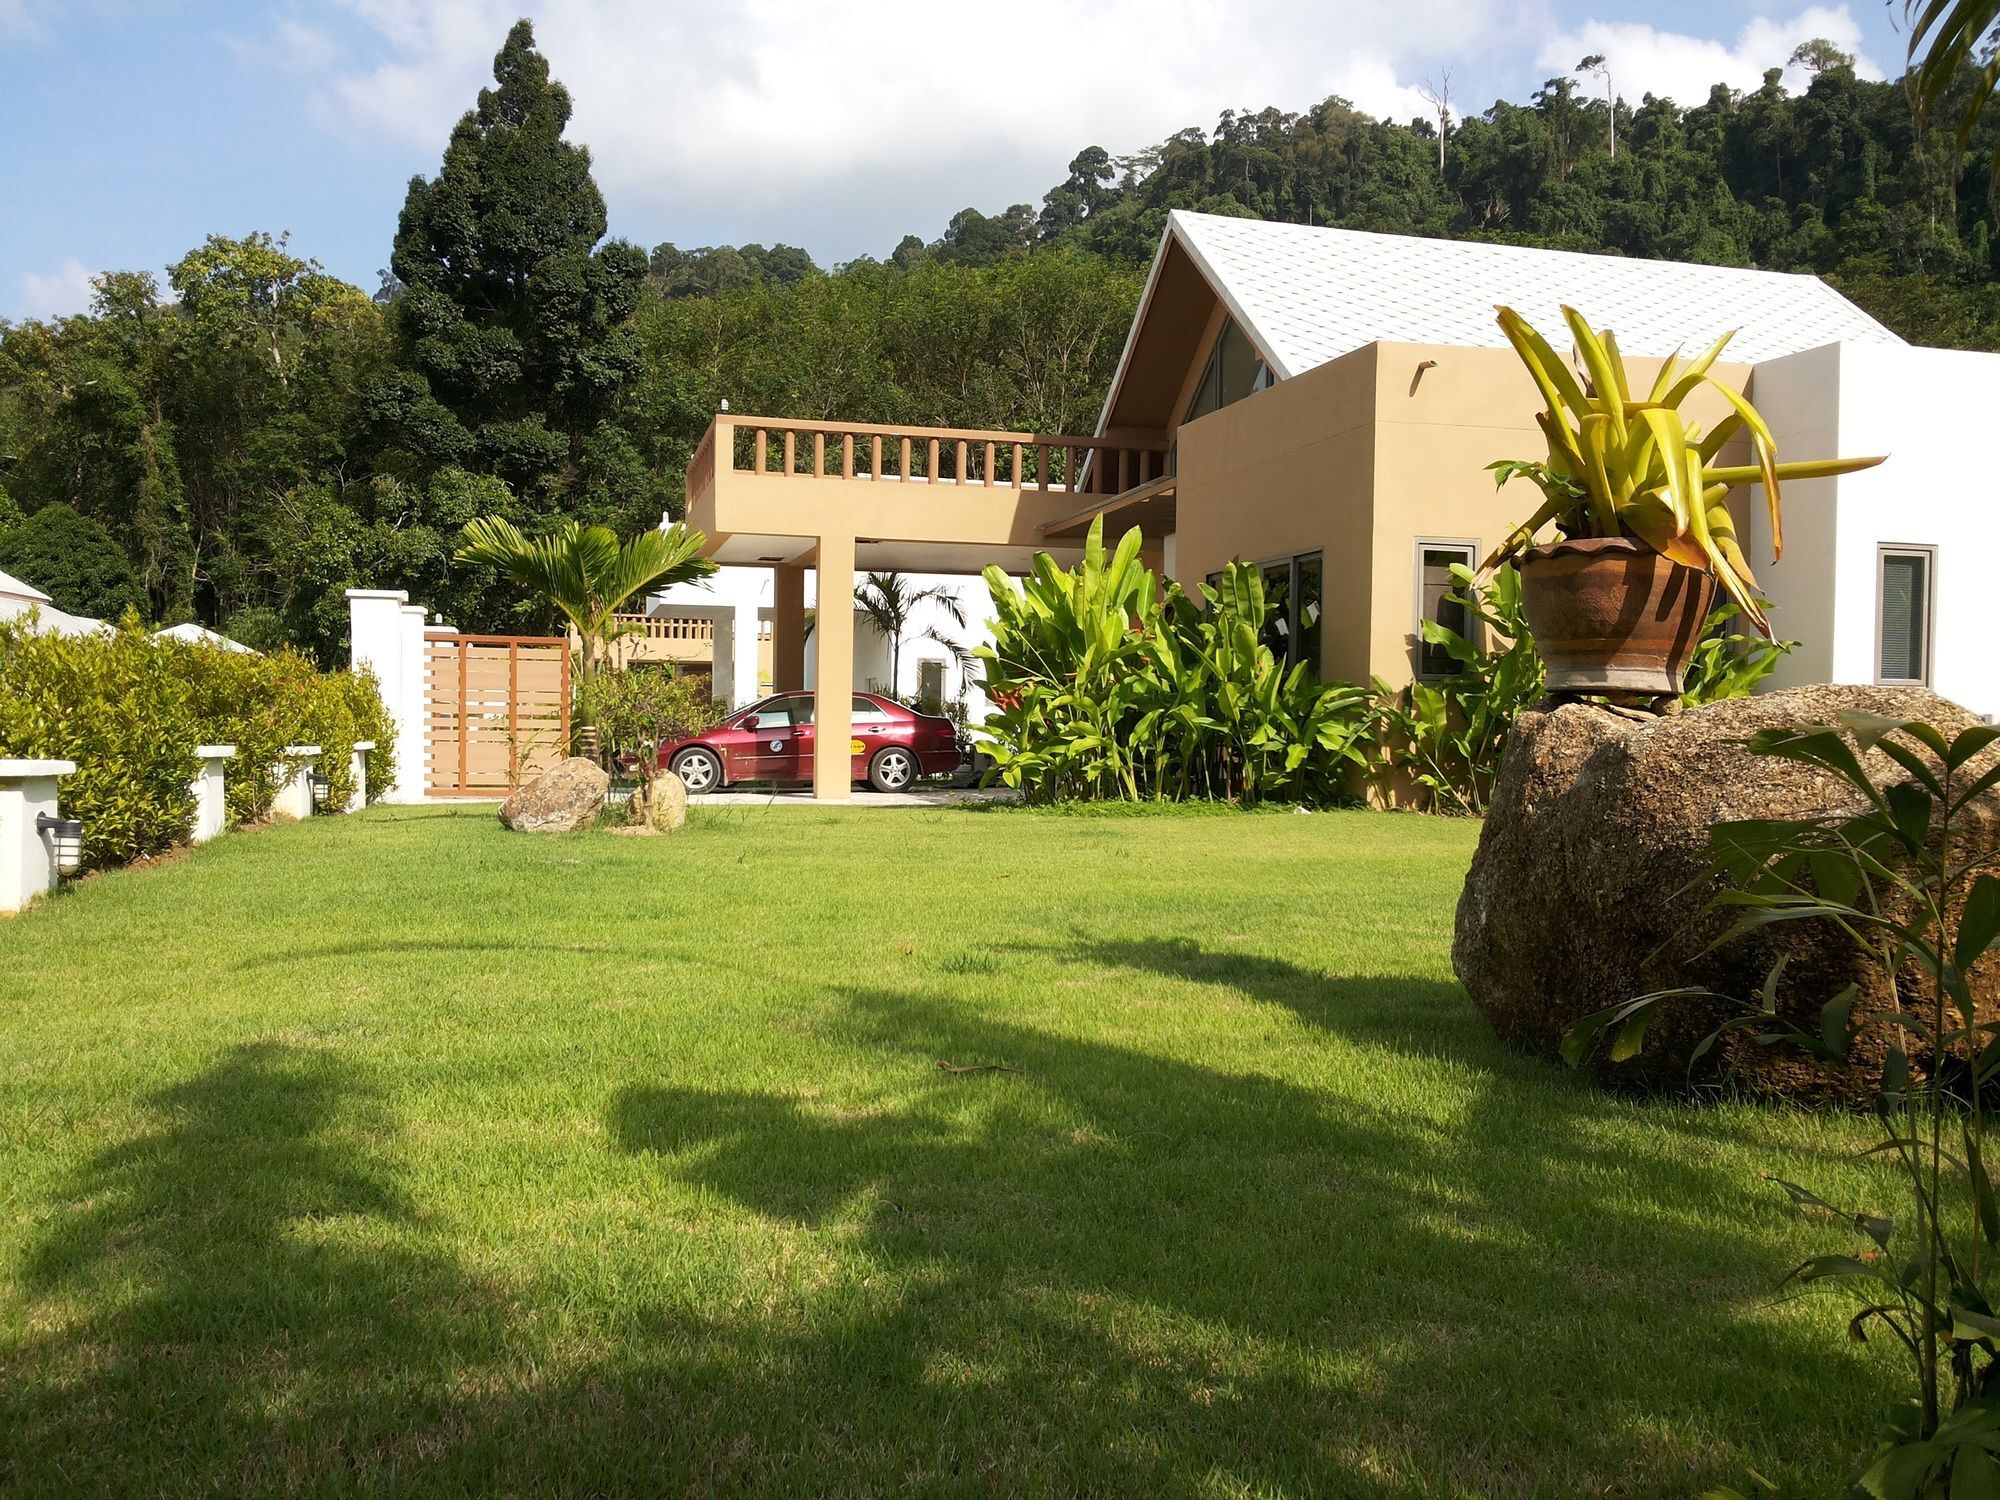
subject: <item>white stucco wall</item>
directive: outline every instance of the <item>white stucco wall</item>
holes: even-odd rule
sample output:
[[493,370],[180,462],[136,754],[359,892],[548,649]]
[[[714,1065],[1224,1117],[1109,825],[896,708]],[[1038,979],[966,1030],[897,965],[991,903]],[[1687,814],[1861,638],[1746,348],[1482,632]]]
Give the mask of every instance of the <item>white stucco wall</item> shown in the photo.
[[2000,354],[1900,346],[1839,344],[1757,365],[1749,394],[1772,425],[1782,459],[1887,453],[1886,464],[1832,480],[1796,482],[1785,487],[1786,557],[1774,566],[1761,492],[1753,495],[1749,556],[1773,604],[1773,629],[1803,643],[1773,677],[1773,686],[1810,682],[1869,683],[1876,680],[1879,549],[1885,545],[1934,546],[1931,684],[1937,692],[1982,715],[2000,715],[2000,667],[1987,647],[1991,631],[1985,563],[2000,552],[2000,508],[1985,451],[2000,405]]
[[425,610],[410,603],[404,590],[352,590],[345,593],[350,606],[350,660],[353,667],[373,670],[394,732],[395,776],[381,792],[380,800],[397,803],[425,801],[429,758]]
[[[992,642],[986,623],[993,610],[985,581],[975,575],[903,574],[912,591],[935,586],[950,590],[963,612],[966,624],[959,626],[940,603],[926,602],[915,610],[903,645],[894,693],[905,698],[916,694],[925,660],[943,661],[946,703],[954,702],[963,690],[972,722],[983,720],[990,706],[978,686],[983,674],[977,662],[963,675],[946,648],[922,637],[928,627],[970,649]],[[775,577],[770,568],[726,565],[706,581],[676,586],[650,597],[649,612],[684,610],[716,614],[715,684],[730,683],[735,706],[757,697],[755,652],[736,652],[734,639],[754,639],[759,612],[772,609]],[[888,641],[857,617],[854,653],[855,682],[862,687],[889,686],[891,652]],[[816,606],[816,576],[810,569],[806,576],[806,605]],[[813,682],[813,652],[808,638],[807,683]]]

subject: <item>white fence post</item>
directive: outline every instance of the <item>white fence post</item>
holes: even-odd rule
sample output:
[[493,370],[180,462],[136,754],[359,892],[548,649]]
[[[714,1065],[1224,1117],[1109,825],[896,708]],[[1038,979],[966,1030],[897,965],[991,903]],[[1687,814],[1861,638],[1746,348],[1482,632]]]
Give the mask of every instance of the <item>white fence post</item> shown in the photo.
[[237,754],[235,745],[200,745],[194,750],[200,766],[190,788],[195,800],[196,808],[191,841],[197,844],[208,841],[223,832],[227,825],[225,790],[226,763]]
[[346,590],[350,611],[350,662],[356,668],[367,667],[375,674],[393,731],[393,745],[396,767],[392,781],[380,790],[380,800],[403,803],[423,801],[427,785],[428,721],[425,613],[421,606],[410,604],[405,590]]
[[55,849],[36,824],[40,816],[57,816],[57,779],[75,773],[74,761],[51,759],[0,759],[0,913],[16,912],[56,885],[58,875]]
[[376,741],[356,741],[352,747],[351,764],[352,792],[346,810],[351,813],[363,810],[367,804],[367,754],[376,748]]
[[272,812],[300,820],[308,819],[313,813],[311,779],[322,751],[319,745],[293,745],[283,748],[283,765],[287,773],[273,801]]

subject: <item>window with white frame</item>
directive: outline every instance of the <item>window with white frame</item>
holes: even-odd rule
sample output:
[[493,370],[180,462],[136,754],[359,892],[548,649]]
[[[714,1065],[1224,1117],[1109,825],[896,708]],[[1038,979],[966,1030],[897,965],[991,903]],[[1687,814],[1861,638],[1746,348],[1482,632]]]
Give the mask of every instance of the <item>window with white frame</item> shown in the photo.
[[1476,568],[1479,544],[1469,540],[1417,538],[1415,550],[1416,579],[1414,631],[1416,674],[1419,680],[1434,681],[1454,676],[1460,667],[1445,646],[1426,640],[1425,623],[1432,622],[1476,645],[1476,620],[1466,603],[1456,596],[1458,585],[1451,572],[1453,565]]
[[1936,548],[1925,545],[1882,545],[1878,550],[1877,625],[1877,684],[1930,686],[1935,583]]

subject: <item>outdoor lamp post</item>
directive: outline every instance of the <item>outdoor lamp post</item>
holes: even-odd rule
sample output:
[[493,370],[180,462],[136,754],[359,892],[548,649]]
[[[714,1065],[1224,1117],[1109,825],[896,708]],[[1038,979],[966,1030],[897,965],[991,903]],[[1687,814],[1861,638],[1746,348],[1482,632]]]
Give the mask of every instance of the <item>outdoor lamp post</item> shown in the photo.
[[330,795],[330,778],[324,773],[314,769],[308,777],[312,810],[316,813],[325,811]]
[[56,869],[60,875],[73,875],[81,868],[83,826],[80,820],[39,813],[36,818],[36,830],[50,845]]

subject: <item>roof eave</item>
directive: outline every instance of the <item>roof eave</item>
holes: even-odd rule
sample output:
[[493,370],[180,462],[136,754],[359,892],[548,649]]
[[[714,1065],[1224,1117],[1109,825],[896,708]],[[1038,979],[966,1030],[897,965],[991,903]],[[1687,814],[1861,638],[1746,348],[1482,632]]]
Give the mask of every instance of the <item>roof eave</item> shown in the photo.
[[1170,210],[1103,404],[1093,435],[1102,437],[1118,399],[1133,356],[1138,338],[1149,312],[1170,244],[1177,242],[1240,328],[1245,331],[1277,379],[1289,378],[1294,372],[1276,353],[1267,335],[1248,317],[1238,299],[1217,274],[1215,268],[1182,226],[1182,210]]

